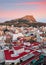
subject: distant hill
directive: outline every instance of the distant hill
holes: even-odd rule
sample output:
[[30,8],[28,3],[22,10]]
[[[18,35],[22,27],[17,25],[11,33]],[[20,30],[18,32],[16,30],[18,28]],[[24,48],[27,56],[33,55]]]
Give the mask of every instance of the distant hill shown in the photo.
[[46,23],[37,22],[33,16],[29,15],[25,16],[21,18],[16,19],[8,21],[3,22],[5,23],[0,23],[1,24],[5,25],[9,25],[22,26],[36,26],[34,27],[39,26],[46,26]]
[[34,23],[36,23],[36,21],[34,17],[29,15],[25,16],[21,18],[16,19],[8,21],[5,21],[4,24],[11,24],[9,25],[14,24],[16,26],[29,26],[29,24]]
[[21,22],[19,21],[24,22],[24,20],[30,22],[31,23],[35,23],[36,21],[34,17],[30,15],[26,15],[28,16],[25,16],[21,18],[15,19],[16,20],[7,21],[4,23],[8,23],[12,22],[10,23],[15,22],[13,23],[17,22]]

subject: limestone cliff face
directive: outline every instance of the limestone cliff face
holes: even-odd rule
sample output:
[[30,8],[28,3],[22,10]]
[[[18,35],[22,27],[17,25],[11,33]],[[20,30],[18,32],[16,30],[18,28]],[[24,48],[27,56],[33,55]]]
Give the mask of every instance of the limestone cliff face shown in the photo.
[[31,23],[36,23],[36,21],[34,17],[30,15],[28,15],[21,18],[27,20]]

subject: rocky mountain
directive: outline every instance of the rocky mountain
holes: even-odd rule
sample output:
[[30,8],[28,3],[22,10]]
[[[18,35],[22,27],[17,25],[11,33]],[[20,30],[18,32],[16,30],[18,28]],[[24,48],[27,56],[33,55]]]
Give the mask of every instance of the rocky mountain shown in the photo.
[[1,24],[5,25],[9,25],[20,26],[18,27],[23,26],[36,26],[34,27],[41,26],[46,26],[46,23],[37,22],[33,16],[29,15],[25,16],[21,18],[16,19],[8,21],[3,22],[5,23],[0,23]]
[[36,21],[34,17],[30,15],[26,15],[28,16],[25,16],[21,18],[20,18],[13,20],[4,22],[7,23],[13,23],[11,22],[15,23],[18,22],[16,23],[21,22],[22,22],[26,21],[27,23],[27,21],[31,23],[35,23]]

